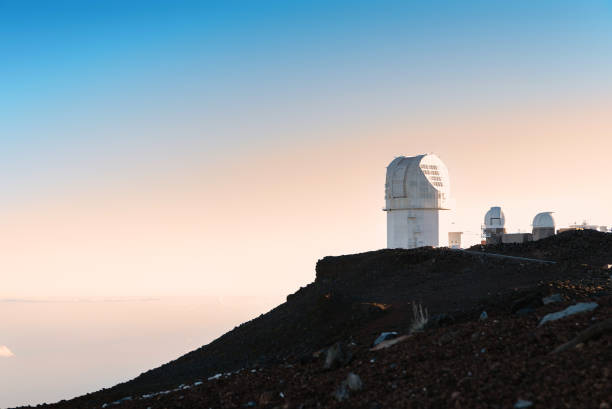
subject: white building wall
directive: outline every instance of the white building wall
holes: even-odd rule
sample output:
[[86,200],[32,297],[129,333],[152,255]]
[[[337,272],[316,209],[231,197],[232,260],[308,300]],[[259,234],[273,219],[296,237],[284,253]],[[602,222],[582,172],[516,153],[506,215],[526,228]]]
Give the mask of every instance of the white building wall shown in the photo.
[[449,230],[447,212],[431,209],[410,209],[406,210],[395,210],[387,212],[387,248],[413,248],[427,246],[439,247],[440,246],[447,246],[448,234]]
[[448,235],[448,246],[449,248],[460,249],[461,247],[461,240],[462,232],[449,232]]

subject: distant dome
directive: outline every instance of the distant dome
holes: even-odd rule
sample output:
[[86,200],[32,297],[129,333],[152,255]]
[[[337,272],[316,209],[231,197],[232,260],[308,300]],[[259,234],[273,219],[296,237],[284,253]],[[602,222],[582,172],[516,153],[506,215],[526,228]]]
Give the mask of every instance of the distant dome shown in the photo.
[[492,207],[487,212],[484,219],[485,228],[503,228],[505,225],[505,216],[503,212],[500,207]]
[[543,212],[536,215],[533,221],[533,228],[555,228],[555,221],[552,215],[552,212]]
[[387,168],[385,188],[386,210],[406,209],[444,209],[449,207],[448,202],[450,194],[450,180],[448,170],[442,161],[435,154],[427,154],[411,157],[396,157]]

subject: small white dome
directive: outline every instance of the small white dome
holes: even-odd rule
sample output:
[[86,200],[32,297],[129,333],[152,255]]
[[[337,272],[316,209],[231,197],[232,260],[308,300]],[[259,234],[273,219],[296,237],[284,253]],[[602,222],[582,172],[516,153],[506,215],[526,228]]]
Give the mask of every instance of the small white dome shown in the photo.
[[505,216],[503,212],[500,207],[491,207],[489,211],[486,213],[484,221],[485,228],[503,228],[505,225]]
[[552,215],[552,212],[543,212],[536,215],[533,221],[533,228],[555,228],[555,221]]

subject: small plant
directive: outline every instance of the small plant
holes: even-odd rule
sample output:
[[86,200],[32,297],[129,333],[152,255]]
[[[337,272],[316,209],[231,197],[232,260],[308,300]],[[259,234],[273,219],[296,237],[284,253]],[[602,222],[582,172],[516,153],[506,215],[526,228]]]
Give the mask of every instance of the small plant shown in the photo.
[[428,312],[426,308],[424,310],[420,303],[414,303],[412,304],[413,308],[413,318],[412,323],[410,329],[410,334],[418,332],[422,332],[429,319]]

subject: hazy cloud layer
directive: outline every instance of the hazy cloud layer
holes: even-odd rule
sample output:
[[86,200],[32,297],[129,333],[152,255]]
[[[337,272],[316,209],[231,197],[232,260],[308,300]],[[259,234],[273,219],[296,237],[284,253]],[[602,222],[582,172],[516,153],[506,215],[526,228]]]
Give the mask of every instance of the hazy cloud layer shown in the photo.
[[46,298],[41,297],[37,298],[0,298],[0,303],[63,303],[106,302],[135,302],[133,301],[141,302],[158,301],[162,298],[156,297],[92,297],[86,298],[64,297],[56,297]]
[[14,355],[10,349],[6,346],[4,345],[0,345],[0,358],[6,358],[14,356]]

